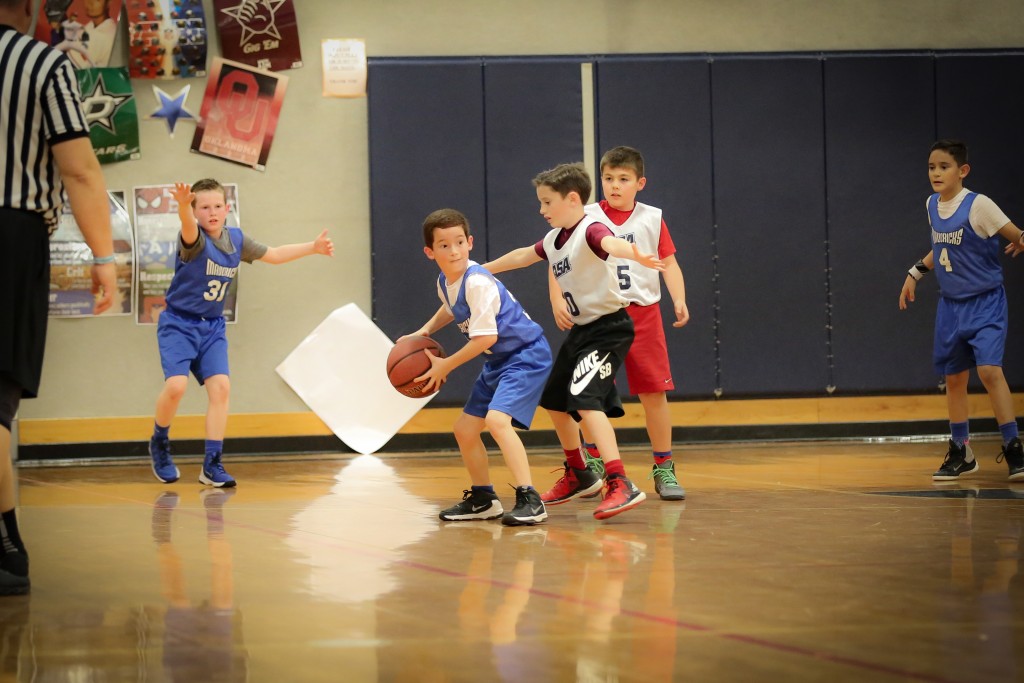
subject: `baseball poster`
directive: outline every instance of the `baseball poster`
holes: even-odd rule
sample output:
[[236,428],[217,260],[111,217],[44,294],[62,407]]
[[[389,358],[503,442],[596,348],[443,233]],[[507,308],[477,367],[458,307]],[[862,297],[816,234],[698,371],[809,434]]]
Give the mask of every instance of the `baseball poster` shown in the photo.
[[[50,275],[49,316],[55,318],[91,317],[95,298],[92,292],[92,252],[87,245],[67,202],[65,202],[57,229],[50,239]],[[125,204],[124,191],[108,192],[118,289],[114,297],[113,306],[100,315],[130,315],[132,311],[134,274],[134,257],[132,228]]]
[[[166,307],[165,296],[174,274],[181,225],[178,213],[178,202],[172,197],[173,184],[138,186],[133,189],[138,260],[138,284],[136,290],[136,323],[142,325],[157,323],[160,315]],[[224,184],[227,199],[230,209],[226,222],[227,226],[240,227],[238,199],[238,188],[236,184]],[[236,320],[238,280],[237,275],[225,299],[224,317],[226,322],[230,323]]]
[[293,0],[214,0],[214,9],[223,58],[265,70],[278,71],[301,67],[302,61],[296,16]]
[[40,4],[35,36],[39,40],[65,52],[77,69],[108,66],[115,40],[122,7],[122,0],[43,0]]
[[258,70],[244,64],[216,58],[213,62],[191,148],[192,151],[229,160],[261,171],[265,170],[287,84],[287,77],[272,72]]

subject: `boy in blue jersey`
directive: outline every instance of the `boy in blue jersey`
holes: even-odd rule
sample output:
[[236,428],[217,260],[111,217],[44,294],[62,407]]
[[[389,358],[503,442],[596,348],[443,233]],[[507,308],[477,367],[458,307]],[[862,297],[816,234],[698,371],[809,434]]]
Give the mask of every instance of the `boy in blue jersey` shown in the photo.
[[333,255],[334,247],[325,230],[312,242],[268,247],[244,235],[239,228],[225,226],[229,209],[224,188],[217,180],[203,179],[192,185],[177,183],[172,195],[177,202],[181,227],[174,275],[166,296],[167,309],[160,315],[157,336],[165,382],[156,404],[154,432],[149,445],[153,472],[161,482],[175,482],[181,476],[172,459],[169,444],[169,429],[185,391],[190,371],[206,389],[209,400],[206,422],[205,460],[198,481],[214,487],[233,487],[237,483],[225,470],[221,462],[230,388],[224,315],[224,299],[242,261],[249,263],[258,260],[272,264],[280,264],[313,254]]
[[[494,276],[468,257],[474,243],[467,217],[455,209],[440,209],[427,216],[423,224],[424,253],[441,268],[436,288],[442,306],[414,335],[428,336],[454,320],[468,341],[462,348],[444,359],[430,354],[432,369],[415,381],[426,381],[427,392],[443,383],[452,370],[484,353],[487,358],[463,411],[453,428],[472,487],[464,493],[462,501],[438,514],[444,521],[490,520],[501,516],[504,526],[533,525],[544,521],[548,515],[538,492],[533,488],[526,450],[514,428],[529,429],[552,365],[551,350],[540,326],[529,318],[522,306]],[[501,451],[515,483],[515,507],[505,514],[489,477],[486,449],[480,435],[487,428]]]
[[968,382],[970,368],[975,367],[988,394],[1004,442],[996,462],[1006,461],[1010,481],[1024,481],[1024,448],[1020,439],[1011,394],[1002,370],[1008,319],[1008,310],[999,255],[999,241],[991,238],[998,234],[1010,241],[1004,252],[1016,256],[1024,250],[1024,235],[988,197],[963,188],[963,180],[970,171],[966,146],[961,141],[942,139],[932,145],[928,163],[929,178],[935,192],[926,202],[931,230],[932,249],[909,270],[898,301],[901,311],[914,301],[917,281],[938,263],[937,274],[941,295],[936,313],[933,360],[936,371],[945,376],[951,436],[943,465],[932,475],[935,481],[951,481],[978,471],[979,466],[969,445],[968,412]]

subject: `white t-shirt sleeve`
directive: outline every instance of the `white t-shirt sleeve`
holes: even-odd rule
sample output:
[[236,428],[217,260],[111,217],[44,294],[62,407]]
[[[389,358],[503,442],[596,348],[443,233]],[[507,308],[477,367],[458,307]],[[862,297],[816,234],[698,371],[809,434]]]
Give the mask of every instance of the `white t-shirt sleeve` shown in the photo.
[[471,312],[467,334],[471,338],[476,336],[491,335],[497,335],[497,328],[496,317],[500,309],[500,294],[496,283],[490,278],[483,274],[473,274],[468,277],[465,288],[466,299]]
[[972,227],[978,235],[985,237],[991,237],[1000,231],[1010,220],[994,201],[982,194],[978,194],[972,205],[969,218]]

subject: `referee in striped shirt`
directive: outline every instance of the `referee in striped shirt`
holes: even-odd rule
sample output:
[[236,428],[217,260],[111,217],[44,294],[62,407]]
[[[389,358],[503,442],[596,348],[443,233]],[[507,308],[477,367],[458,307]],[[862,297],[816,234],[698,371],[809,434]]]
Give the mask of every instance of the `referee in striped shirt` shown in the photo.
[[0,595],[23,594],[29,592],[28,557],[17,527],[11,450],[11,426],[21,399],[36,397],[41,374],[48,313],[49,273],[49,235],[56,228],[65,189],[76,221],[95,258],[92,273],[96,314],[111,307],[116,281],[108,203],[104,178],[90,142],[73,66],[65,54],[27,36],[32,17],[32,0],[0,0]]

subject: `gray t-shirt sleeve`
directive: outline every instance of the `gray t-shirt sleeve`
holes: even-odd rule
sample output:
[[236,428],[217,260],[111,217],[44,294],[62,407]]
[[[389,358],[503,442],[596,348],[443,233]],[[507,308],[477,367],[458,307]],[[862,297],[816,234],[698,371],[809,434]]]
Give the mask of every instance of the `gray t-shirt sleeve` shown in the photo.
[[179,231],[177,238],[178,247],[180,259],[184,262],[189,262],[195,258],[198,254],[202,252],[205,246],[206,238],[204,231],[200,229],[196,242],[190,246],[186,246],[183,242],[182,233]]
[[243,234],[242,254],[240,258],[244,261],[251,264],[253,261],[261,259],[267,253],[268,246],[261,243]]

